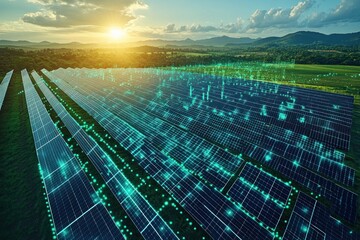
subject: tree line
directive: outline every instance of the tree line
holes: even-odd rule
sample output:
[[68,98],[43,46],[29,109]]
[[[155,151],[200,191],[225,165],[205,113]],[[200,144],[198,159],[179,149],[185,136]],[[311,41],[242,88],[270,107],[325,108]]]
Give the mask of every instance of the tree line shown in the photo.
[[60,67],[65,68],[78,68],[76,67],[97,68],[126,67],[147,67],[178,66],[235,62],[240,61],[262,61],[266,62],[285,61],[290,61],[295,60],[295,63],[310,64],[360,65],[360,54],[359,47],[340,47],[334,48],[318,47],[257,47],[249,49],[239,49],[223,48],[199,50],[185,49],[154,48],[143,51],[138,51],[122,49],[52,49],[30,50],[10,48],[0,48],[0,72],[5,72],[13,69],[20,70],[25,68],[39,70],[43,68],[50,70],[56,69]]

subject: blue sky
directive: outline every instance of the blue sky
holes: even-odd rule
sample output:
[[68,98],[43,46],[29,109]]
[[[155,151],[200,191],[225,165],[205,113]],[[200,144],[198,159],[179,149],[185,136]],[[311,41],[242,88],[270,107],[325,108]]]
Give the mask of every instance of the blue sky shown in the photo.
[[317,31],[324,33],[340,33],[360,31],[360,0],[253,0],[249,1],[229,0],[127,0],[0,0],[0,39],[40,41],[68,42],[72,41],[89,42],[104,42],[113,40],[109,33],[114,26],[126,33],[120,41],[130,41],[143,40],[151,38],[172,39],[180,39],[187,38],[198,39],[224,35],[235,37],[253,37],[280,36],[300,30]]

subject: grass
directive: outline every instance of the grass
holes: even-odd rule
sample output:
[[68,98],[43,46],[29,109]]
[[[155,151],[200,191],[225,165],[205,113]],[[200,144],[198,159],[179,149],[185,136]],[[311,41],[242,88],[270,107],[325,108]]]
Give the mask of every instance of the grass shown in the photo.
[[191,72],[210,74],[248,79],[254,79],[282,84],[308,88],[343,94],[352,95],[355,99],[355,104],[360,104],[360,66],[348,66],[326,65],[311,65],[284,63],[272,64],[268,64],[257,62],[240,62],[242,63],[230,64],[203,65],[195,66],[179,67],[175,69]]
[[14,76],[12,77],[0,115],[0,179],[0,215],[1,219],[0,230],[1,239],[51,239],[52,235],[44,197],[43,195],[44,191],[38,168],[38,161],[36,155],[25,99],[24,92],[20,93],[23,89],[20,72],[16,72]]

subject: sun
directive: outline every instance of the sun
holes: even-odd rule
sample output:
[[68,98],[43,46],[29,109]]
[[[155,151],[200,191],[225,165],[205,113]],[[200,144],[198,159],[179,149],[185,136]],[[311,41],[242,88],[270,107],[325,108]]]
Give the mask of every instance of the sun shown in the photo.
[[126,34],[124,30],[120,28],[114,28],[116,27],[112,28],[111,28],[109,32],[110,37],[114,40],[119,40],[123,38],[124,38],[125,34]]

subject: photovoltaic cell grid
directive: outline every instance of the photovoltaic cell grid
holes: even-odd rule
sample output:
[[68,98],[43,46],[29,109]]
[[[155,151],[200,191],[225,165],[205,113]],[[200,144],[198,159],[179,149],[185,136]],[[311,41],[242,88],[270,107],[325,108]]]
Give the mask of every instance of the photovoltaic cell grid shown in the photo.
[[57,239],[95,239],[100,237],[108,239],[124,239],[114,222],[81,168],[79,164],[64,140],[60,135],[35,89],[26,70],[22,70],[22,76],[29,116],[37,154],[45,187],[56,232]]
[[12,71],[8,72],[5,76],[0,85],[0,110],[1,110],[5,97],[8,87],[11,78],[13,73],[13,69]]
[[[246,101],[247,105],[234,107],[235,101],[226,101],[226,91],[220,96],[220,100],[215,97],[206,102],[210,91],[202,96],[205,100],[198,100],[194,95],[195,88],[186,86],[193,75],[173,73],[173,75],[156,70],[147,70],[129,69],[127,70],[113,70],[107,78],[104,77],[106,71],[88,70],[83,71],[57,70],[56,74],[62,74],[66,78],[72,75],[70,80],[74,85],[81,84],[86,78],[86,91],[92,93],[87,97],[92,98],[97,95],[97,99],[103,101],[105,106],[112,108],[115,114],[125,117],[118,105],[128,109],[121,101],[125,102],[145,112],[150,113],[180,128],[223,146],[243,153],[257,160],[301,184],[311,190],[328,198],[333,203],[332,210],[350,222],[355,221],[356,213],[356,195],[350,191],[336,184],[322,175],[332,177],[336,180],[348,185],[352,185],[354,181],[355,170],[342,164],[337,158],[343,156],[326,144],[302,134],[297,133],[288,129],[266,124],[244,110],[244,106],[254,108],[250,101]],[[340,99],[344,98],[343,109],[348,109],[352,98],[340,95]],[[282,130],[281,134],[273,135],[281,138],[276,141],[275,137],[267,138],[271,128],[278,132]],[[211,75],[203,79],[196,78],[196,82],[206,81],[213,82]],[[178,152],[175,147],[174,152],[164,153],[175,155],[184,154],[183,148]],[[279,86],[275,85],[269,92],[279,92]],[[103,88],[95,88],[103,79],[112,80],[101,83]],[[292,92],[299,91],[306,96],[310,95],[301,89]],[[256,115],[267,115],[268,110],[263,111]],[[218,109],[210,105],[216,101]],[[115,78],[122,79],[117,84]],[[225,106],[218,108],[222,102]],[[170,94],[165,95],[167,88]],[[245,116],[241,115],[241,111],[245,112]],[[323,93],[329,95],[334,98],[333,94]],[[331,101],[325,98],[321,103],[325,101]],[[340,118],[339,122],[346,122]],[[292,139],[292,143],[286,139]],[[135,123],[128,119],[131,124]],[[146,125],[150,122],[145,120]],[[159,123],[157,119],[155,126]],[[269,139],[273,142],[271,146]],[[211,177],[216,181],[220,180]],[[228,112],[223,111],[228,108]]]
[[301,191],[298,197],[283,238],[285,240],[315,240],[319,239],[332,240],[343,239],[350,240],[354,239],[355,240],[360,237],[358,233],[354,232],[339,221],[331,217],[326,207],[313,198],[309,196],[302,192]]
[[274,239],[274,233],[265,227],[245,210],[231,201],[225,196],[214,189],[208,187],[196,178],[180,164],[172,159],[163,154],[157,149],[139,132],[121,119],[115,116],[105,108],[98,102],[86,97],[78,92],[72,87],[59,78],[44,70],[43,72],[51,79],[67,94],[91,115],[119,142],[121,146],[128,150],[145,170],[167,191],[171,194],[196,221],[215,239],[223,238],[228,239],[240,239],[246,236],[252,235],[255,239]]
[[[312,164],[295,160],[288,160],[289,156],[280,156],[279,151],[289,148],[292,154],[291,147],[298,151],[305,149],[305,153],[296,153],[295,158],[310,153],[319,158],[312,161],[331,163],[329,168],[325,163],[325,169],[328,168],[335,172],[346,166],[341,163],[345,155],[334,149],[330,141],[323,141],[319,138],[292,130],[290,126],[263,121],[248,110],[244,111],[245,106],[255,107],[249,100],[245,100],[243,106],[235,104],[235,100],[228,101],[226,91],[221,90],[220,97],[211,99],[211,89],[216,88],[208,85],[213,82],[210,76],[204,76],[209,79],[202,93],[194,97],[195,88],[188,81],[192,76],[169,74],[165,74],[158,70],[140,70],[136,69],[120,70],[64,70],[60,69],[51,73],[44,71],[52,80],[65,79],[71,86],[59,80],[56,82],[65,87],[64,91],[87,110],[105,128],[134,155],[144,168],[159,182],[158,174],[163,174],[162,180],[167,179],[162,186],[172,194],[178,194],[177,199],[184,204],[198,222],[203,223],[208,221],[200,213],[201,209],[197,204],[197,191],[192,192],[168,190],[168,184],[177,184],[179,190],[183,183],[189,189],[204,190],[203,186],[190,181],[185,182],[161,163],[170,166],[175,163],[165,156],[177,159],[187,159],[185,152],[194,144],[188,139],[208,139],[230,149],[239,146],[237,149],[261,162],[270,166],[309,189],[321,194],[330,200],[334,212],[352,222],[356,215],[356,195],[323,177],[320,171],[324,166],[316,165],[321,175],[313,173]],[[330,118],[334,123],[327,125],[325,134],[337,138],[330,130],[335,126],[340,131],[346,124],[351,125],[351,119],[347,115],[351,115],[352,99],[341,95],[345,103],[331,106],[335,110],[342,109],[345,115],[335,119]],[[319,105],[324,104],[330,106],[336,96],[329,94],[329,99],[313,96],[312,110],[309,106],[301,105],[301,109],[309,110],[308,114],[316,116],[310,122],[318,126],[320,122],[326,119],[325,115],[331,116],[333,110],[323,112]],[[294,109],[295,104],[281,103],[279,107],[279,117],[274,120],[287,122],[288,118],[287,109]],[[333,177],[336,180],[352,186],[354,174],[350,168],[341,174],[351,180]],[[257,131],[266,136],[271,135],[270,140],[278,140],[275,145],[265,144],[262,138],[252,137]],[[291,88],[290,93],[299,92],[306,97],[312,95],[306,90]],[[270,107],[262,105],[260,116],[268,116]],[[217,228],[207,229],[211,236],[221,236]],[[227,133],[224,124],[242,127]],[[242,177],[234,184],[243,183],[239,188],[249,183]],[[259,215],[257,219],[262,225],[269,213],[263,216]],[[240,205],[248,215],[254,216],[251,209]],[[151,126],[162,126],[156,136]],[[135,112],[140,121],[130,117],[130,112]],[[207,206],[204,212],[208,215],[214,212]],[[268,92],[278,92],[280,87],[276,86]],[[226,217],[231,217],[233,212],[226,209]],[[214,152],[202,151],[203,157]],[[116,129],[120,122],[126,129]],[[149,156],[153,159],[151,163],[144,158]],[[234,232],[228,225],[225,230]],[[93,104],[85,106],[91,99]],[[266,200],[272,196],[264,194]],[[260,198],[253,197],[260,204]],[[187,206],[186,202],[191,202],[192,206]],[[243,170],[250,168],[248,163]],[[260,129],[256,126],[251,128],[255,124],[260,125]],[[248,92],[257,97],[257,93]],[[287,117],[281,117],[285,111]],[[145,126],[143,122],[152,123]],[[308,156],[301,161],[312,158]],[[196,162],[196,158],[192,157],[191,160]],[[73,91],[74,86],[79,92]],[[288,97],[288,92],[282,96]],[[303,123],[301,119],[296,124]],[[142,117],[147,120],[141,122]],[[187,201],[181,200],[185,196]],[[233,135],[242,135],[237,138]],[[218,164],[215,168],[221,169]],[[175,137],[169,137],[175,133]],[[257,185],[254,190],[258,191]],[[170,156],[172,151],[176,152]]]
[[81,127],[70,115],[51,91],[46,86],[40,76],[35,71],[31,74],[49,102],[79,145],[94,165],[119,202],[132,220],[139,231],[145,239],[178,239],[172,230],[167,224],[136,189],[123,174],[108,155],[103,150]]
[[291,192],[291,186],[280,181],[264,171],[248,163],[247,163],[241,173],[239,178],[230,189],[228,193],[231,198],[240,203],[254,215],[258,217],[266,225],[272,228],[276,227],[284,209],[286,206],[287,201]]

